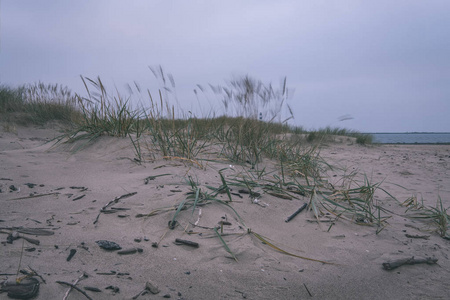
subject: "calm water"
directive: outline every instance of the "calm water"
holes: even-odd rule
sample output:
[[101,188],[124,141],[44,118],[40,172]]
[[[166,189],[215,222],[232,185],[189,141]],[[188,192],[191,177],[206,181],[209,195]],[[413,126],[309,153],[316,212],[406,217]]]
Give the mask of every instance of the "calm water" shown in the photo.
[[399,143],[412,144],[418,143],[417,144],[450,144],[450,133],[372,133],[374,143],[391,143],[395,144]]

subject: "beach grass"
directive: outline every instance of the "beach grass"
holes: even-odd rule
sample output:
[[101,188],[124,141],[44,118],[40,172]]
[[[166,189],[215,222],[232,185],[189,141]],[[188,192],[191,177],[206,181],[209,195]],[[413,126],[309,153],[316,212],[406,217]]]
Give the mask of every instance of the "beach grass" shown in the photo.
[[[237,115],[207,116],[197,117],[191,113],[175,112],[175,107],[169,104],[163,92],[159,91],[157,100],[153,99],[152,94],[148,90],[149,107],[133,108],[130,97],[124,97],[119,92],[109,93],[100,78],[95,79],[81,78],[86,88],[87,96],[73,95],[67,87],[40,83],[13,88],[0,86],[0,113],[21,123],[44,124],[49,121],[58,120],[73,128],[65,137],[72,141],[85,139],[92,140],[103,135],[131,138],[138,159],[142,160],[142,150],[141,135],[145,133],[149,139],[153,150],[157,149],[165,156],[176,156],[194,159],[201,153],[210,150],[211,146],[219,146],[219,156],[237,163],[249,163],[253,166],[261,162],[263,157],[275,159],[285,156],[286,143],[279,141],[290,139],[292,145],[305,142],[298,136],[308,134],[308,142],[322,140],[329,136],[336,134],[357,137],[357,142],[363,144],[371,142],[369,137],[349,130],[328,128],[307,133],[302,127],[293,126],[285,122],[275,122],[281,110],[269,110],[270,121],[260,121],[256,112],[257,108],[270,106],[271,101],[280,107],[285,103],[287,90],[286,83],[278,90],[266,85],[247,76],[233,81],[229,87],[222,88],[222,92],[229,97],[223,100],[224,110],[229,110],[231,106]],[[293,118],[292,114],[287,119]]]
[[1,84],[0,89],[0,113],[22,112],[25,110],[24,105],[25,101],[23,96],[25,88],[24,85],[16,88],[12,88]]
[[450,239],[449,228],[450,230],[450,216],[448,212],[450,207],[445,207],[439,194],[435,206],[424,206],[424,201],[418,202],[416,196],[411,197],[402,204],[407,207],[406,215],[408,218],[420,220],[429,226],[431,231],[437,232],[442,238]]
[[310,131],[307,135],[307,140],[310,142],[321,141],[319,142],[328,141],[334,137],[338,136],[343,137],[355,138],[357,144],[365,145],[372,144],[373,138],[371,134],[363,133],[356,131],[338,127],[324,127],[326,128],[321,128],[317,130]]
[[58,121],[66,125],[72,125],[79,122],[82,116],[81,112],[77,106],[75,97],[68,88],[57,84],[46,84],[39,82],[39,83],[25,85],[13,88],[6,86],[0,86],[0,112],[7,120],[21,124],[35,124],[42,125],[51,121]]
[[[377,190],[382,190],[381,183],[372,184],[366,177],[360,185],[348,185],[337,189],[329,184],[324,173],[333,168],[320,155],[320,142],[329,142],[334,135],[356,138],[356,142],[363,145],[371,143],[371,136],[340,128],[326,128],[309,132],[300,127],[290,125],[287,121],[292,118],[292,110],[288,107],[290,115],[281,122],[280,109],[287,101],[286,79],[279,90],[247,77],[237,79],[221,90],[226,96],[223,101],[225,113],[233,108],[231,114],[199,116],[178,110],[170,104],[166,94],[159,89],[156,99],[149,90],[144,93],[148,96],[148,106],[133,107],[131,98],[122,96],[117,90],[113,93],[109,92],[100,78],[93,79],[82,77],[88,97],[72,96],[68,90],[57,85],[47,85],[41,84],[14,89],[6,87],[0,89],[1,99],[0,103],[1,113],[22,112],[30,114],[34,124],[52,120],[62,120],[71,125],[71,129],[59,138],[59,142],[90,142],[103,135],[129,139],[136,156],[135,161],[142,164],[149,158],[177,159],[204,169],[204,162],[212,161],[227,162],[243,166],[248,171],[239,177],[225,177],[222,170],[218,171],[221,184],[210,192],[200,187],[198,183],[188,176],[188,183],[191,187],[191,193],[175,207],[168,210],[161,209],[156,211],[175,211],[170,223],[174,225],[182,211],[192,208],[192,215],[197,206],[216,203],[231,209],[245,227],[244,221],[234,208],[231,187],[246,189],[255,203],[262,197],[268,196],[289,200],[309,197],[309,209],[318,222],[324,215],[333,215],[336,220],[345,219],[357,224],[377,227],[377,233],[383,229],[388,217],[383,215],[374,196]],[[277,107],[261,118],[259,110],[266,107]],[[279,172],[267,170],[267,161],[272,161]],[[216,230],[225,249],[236,259],[229,247]],[[226,193],[227,201],[217,198],[218,193]],[[352,178],[348,181],[355,184],[356,180]]]

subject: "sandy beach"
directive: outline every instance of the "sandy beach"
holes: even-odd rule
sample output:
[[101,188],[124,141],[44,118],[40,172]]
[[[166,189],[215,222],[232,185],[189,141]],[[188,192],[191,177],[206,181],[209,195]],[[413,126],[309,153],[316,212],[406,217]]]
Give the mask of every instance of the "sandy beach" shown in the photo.
[[[384,229],[377,234],[377,227],[360,225],[342,218],[328,223],[315,221],[313,212],[304,210],[287,223],[288,217],[310,199],[309,195],[283,199],[266,193],[261,195],[257,204],[244,193],[232,189],[232,201],[225,205],[214,203],[180,211],[175,228],[169,228],[177,206],[190,192],[189,177],[204,190],[221,185],[220,170],[226,179],[239,178],[250,172],[248,165],[240,166],[224,161],[208,161],[199,166],[177,158],[165,159],[158,156],[141,164],[134,160],[135,154],[129,138],[102,137],[77,152],[73,151],[74,144],[55,145],[50,140],[61,134],[57,128],[23,127],[0,131],[0,231],[0,280],[15,281],[18,269],[32,268],[39,276],[39,292],[35,299],[62,299],[69,287],[55,281],[72,283],[85,272],[85,276],[76,285],[93,299],[131,299],[144,290],[148,281],[159,288],[158,294],[147,291],[136,299],[449,299],[450,241],[439,236],[432,225],[405,216],[407,207],[399,205],[414,196],[426,206],[435,207],[439,195],[445,208],[450,206],[450,145],[358,145],[347,140],[323,144],[319,154],[334,168],[323,173],[329,183],[336,187],[342,185],[344,176],[353,173],[355,178],[381,184],[374,197],[378,203],[391,212]],[[383,269],[384,263],[413,257],[438,259],[430,263],[406,264],[392,270]],[[122,254],[100,248],[98,241],[112,241],[131,253]],[[258,239],[259,235],[269,239],[273,244],[294,256],[276,250]],[[273,162],[267,161],[267,170],[278,176],[280,171]],[[72,290],[67,299],[88,299],[78,291]],[[222,237],[232,252],[228,253],[213,228],[224,233]],[[199,246],[176,243],[176,238],[193,242]],[[13,232],[24,238],[6,241]],[[229,199],[225,193],[217,196],[224,201]],[[10,299],[5,292],[0,294],[0,299]],[[34,233],[20,229],[40,229]]]

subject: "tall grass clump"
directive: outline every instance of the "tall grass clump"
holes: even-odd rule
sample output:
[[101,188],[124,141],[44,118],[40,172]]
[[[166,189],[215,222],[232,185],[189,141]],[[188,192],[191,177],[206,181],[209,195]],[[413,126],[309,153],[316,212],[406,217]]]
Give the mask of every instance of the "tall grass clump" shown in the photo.
[[[118,137],[125,137],[133,133],[140,134],[143,129],[139,120],[142,116],[141,110],[133,110],[128,99],[124,99],[118,91],[116,95],[110,95],[107,91],[100,78],[95,80],[81,77],[87,91],[88,97],[82,97],[77,94],[76,99],[82,114],[82,118],[78,123],[77,128],[68,135],[70,139],[75,140],[87,138],[91,140],[96,138],[102,135],[106,135]],[[94,88],[93,92],[88,86],[88,82]]]
[[145,117],[142,121],[148,133],[148,137],[153,145],[153,149],[159,150],[164,157],[178,157],[185,158],[189,160],[195,159],[198,155],[206,149],[211,141],[211,122],[207,119],[199,119],[190,114],[186,115],[181,119],[175,117],[175,110],[174,106],[170,106],[168,102],[164,101],[162,92],[159,90],[159,101],[155,101],[148,90],[150,101],[150,108],[142,110]]
[[[225,114],[220,119],[222,123],[219,130],[216,130],[214,138],[221,143],[222,149],[220,154],[230,160],[236,162],[249,163],[253,166],[261,161],[264,155],[273,156],[273,150],[276,146],[277,134],[287,133],[290,128],[287,121],[293,118],[292,110],[287,103],[289,92],[286,83],[287,81],[285,77],[279,89],[275,89],[270,83],[266,84],[247,75],[235,78],[227,82],[225,86],[210,86],[214,93],[220,97]],[[287,115],[283,112],[283,108],[287,111]]]
[[[201,154],[214,149],[218,155],[235,163],[249,164],[254,168],[266,158],[283,160],[289,168],[295,165],[297,172],[303,174],[307,180],[319,177],[318,158],[313,154],[318,147],[311,147],[312,152],[304,151],[302,141],[291,137],[306,133],[302,128],[289,125],[288,121],[293,118],[293,113],[287,102],[289,93],[285,77],[279,88],[274,88],[271,83],[266,84],[249,76],[237,77],[228,82],[223,86],[210,86],[214,93],[221,98],[224,114],[218,117],[214,115],[200,118],[191,112],[185,113],[170,103],[170,97],[175,87],[175,82],[170,74],[165,73],[161,68],[150,68],[155,76],[163,85],[155,99],[149,90],[144,91],[135,83],[137,94],[129,85],[130,97],[123,97],[116,89],[116,93],[109,93],[100,78],[95,79],[81,78],[86,88],[87,97],[76,95],[75,98],[82,117],[77,126],[68,136],[70,140],[75,140],[87,138],[91,140],[102,135],[106,135],[130,138],[140,161],[142,157],[142,146],[145,145],[153,157],[155,152],[160,152],[164,158],[175,157],[190,160],[198,159]],[[349,135],[355,133],[339,129],[326,128],[320,131],[320,135],[343,134]],[[131,103],[132,94],[139,96],[140,108],[133,109]]]
[[[279,88],[275,89],[271,83],[268,84],[247,75],[235,78],[227,82],[226,86],[214,86],[210,85],[216,95],[220,96],[225,111],[225,115],[235,117],[239,116],[245,118],[256,119],[283,124],[293,117],[292,111],[287,102],[289,95],[289,90],[287,86],[287,78],[284,78]],[[288,111],[286,117],[283,108]]]
[[0,113],[8,113],[22,111],[24,108],[25,101],[23,96],[25,87],[23,86],[16,88],[12,88],[4,85],[0,85]]
[[220,155],[234,162],[240,162],[249,163],[253,165],[262,161],[262,156],[274,140],[273,133],[269,131],[267,123],[247,118],[238,117],[228,119],[222,131],[216,137],[219,142],[221,142],[222,148]]
[[[213,146],[219,146],[219,155],[238,163],[250,163],[254,165],[262,160],[262,155],[270,153],[269,149],[274,147],[274,142],[277,134],[287,133],[290,129],[286,122],[292,117],[292,112],[286,102],[288,90],[286,86],[286,79],[280,89],[275,89],[269,84],[265,84],[248,76],[232,80],[224,87],[210,85],[216,95],[220,95],[224,107],[225,115],[219,117],[211,116],[199,118],[192,113],[176,112],[174,106],[169,104],[169,94],[175,86],[174,78],[163,72],[161,68],[151,68],[153,75],[163,83],[163,88],[159,90],[158,99],[154,99],[151,93],[147,91],[151,107],[142,109],[145,115],[144,122],[154,149],[160,150],[163,156],[182,157],[189,159],[194,159],[201,153]],[[282,122],[278,122],[283,106],[288,108],[290,115]],[[137,91],[141,93],[140,89],[136,85]],[[265,121],[260,119],[271,117]]]
[[75,97],[67,87],[56,84],[45,84],[40,82],[33,85],[29,85],[24,89],[25,107],[31,118],[34,123],[43,124],[49,121],[55,120],[62,121],[66,123],[78,122],[80,116]]
[[448,212],[447,212],[450,208],[450,207],[445,208],[443,204],[442,200],[439,195],[435,207],[423,205],[423,198],[421,204],[417,202],[417,198],[415,197],[411,198],[408,203],[403,203],[408,207],[406,216],[413,219],[418,219],[428,224],[434,229],[431,230],[438,233],[442,238],[450,239],[449,228],[450,230],[450,216]]
[[47,122],[56,120],[67,124],[71,124],[77,121],[80,116],[80,113],[77,107],[75,99],[68,88],[57,84],[45,84],[41,82],[34,84],[24,85],[17,88],[12,88],[4,86],[0,86],[0,113],[9,114],[7,119],[12,119],[20,123],[44,124]]

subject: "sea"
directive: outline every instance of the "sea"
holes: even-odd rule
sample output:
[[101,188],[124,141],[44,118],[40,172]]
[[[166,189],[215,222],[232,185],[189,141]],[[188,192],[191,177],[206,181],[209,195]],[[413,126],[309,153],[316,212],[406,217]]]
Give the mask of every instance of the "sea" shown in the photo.
[[370,133],[373,137],[373,143],[390,144],[450,144],[450,132],[448,133]]

